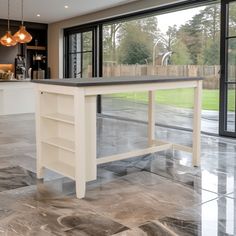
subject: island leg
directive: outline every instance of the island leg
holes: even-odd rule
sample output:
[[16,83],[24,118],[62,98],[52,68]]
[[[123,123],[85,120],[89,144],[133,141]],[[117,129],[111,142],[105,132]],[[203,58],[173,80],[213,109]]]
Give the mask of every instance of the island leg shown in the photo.
[[155,139],[155,91],[149,91],[148,94],[148,145],[151,146],[152,146]]
[[97,155],[97,124],[96,120],[97,110],[97,97],[95,96],[86,96],[85,99],[85,108],[86,114],[85,112],[86,131],[85,136],[86,134],[86,142],[85,146],[86,150],[86,181],[92,181],[97,179],[97,159],[96,161]]
[[37,177],[38,179],[42,179],[44,174],[44,169],[42,161],[42,150],[40,136],[41,138],[41,97],[43,93],[40,91],[38,89],[37,85],[35,86],[36,102],[35,118],[36,126],[36,165]]
[[194,101],[193,120],[193,143],[192,147],[193,155],[192,162],[193,166],[197,166],[196,167],[200,165],[201,147],[201,107],[202,101],[201,103],[202,89],[202,81],[197,81],[197,87],[194,88]]
[[82,88],[76,88],[76,90],[74,96],[74,108],[75,130],[75,172],[76,190],[76,194],[77,198],[82,198],[85,196],[86,186],[86,163],[85,154],[86,150],[85,145],[85,127],[86,123],[85,118],[85,100],[84,89]]

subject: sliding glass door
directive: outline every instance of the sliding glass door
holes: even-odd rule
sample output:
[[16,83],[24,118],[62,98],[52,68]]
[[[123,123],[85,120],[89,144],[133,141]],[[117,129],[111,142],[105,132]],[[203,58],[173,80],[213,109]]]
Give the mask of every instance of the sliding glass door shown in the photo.
[[76,29],[65,30],[65,78],[73,78],[92,77],[96,76],[96,66],[95,62],[96,52],[96,44],[95,46],[96,38],[96,28],[78,28]]
[[221,93],[220,116],[220,129],[219,131],[221,135],[232,137],[236,137],[236,117],[235,113],[236,101],[236,26],[236,19],[235,15],[236,9],[236,1],[222,0],[222,10],[221,43],[221,89],[220,88]]

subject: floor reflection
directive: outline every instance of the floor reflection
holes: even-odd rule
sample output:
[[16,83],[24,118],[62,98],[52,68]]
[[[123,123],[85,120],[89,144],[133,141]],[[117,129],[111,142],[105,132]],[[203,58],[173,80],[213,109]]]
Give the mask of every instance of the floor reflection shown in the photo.
[[[191,155],[177,151],[167,151],[121,161],[105,164],[99,166],[97,180],[87,183],[86,199],[81,200],[75,199],[75,185],[73,181],[50,171],[46,171],[46,177],[44,182],[39,181],[35,184],[34,174],[35,170],[35,142],[32,138],[34,131],[34,115],[21,115],[7,118],[0,118],[0,163],[3,170],[0,179],[0,235],[86,235],[97,236],[101,235],[134,236],[172,235],[187,236],[193,235],[200,236],[207,236],[236,235],[236,198],[235,194],[236,184],[236,141],[203,135],[202,140],[202,159],[200,168],[192,168],[191,163]],[[146,143],[147,129],[146,125],[99,117],[98,122],[98,144],[99,156],[114,154],[140,147]],[[156,136],[161,139],[165,139],[187,145],[191,145],[191,133],[157,127]],[[15,185],[10,183],[11,188],[7,188],[6,178],[15,181]],[[10,126],[14,126],[16,136],[13,131],[8,132]],[[28,122],[27,130],[24,121]]]
[[[129,100],[113,96],[111,95],[101,97],[103,106],[102,112],[106,115],[137,120],[142,121],[147,121],[147,103],[139,101],[134,98]],[[192,124],[193,110],[188,108],[183,108],[177,107],[171,104],[167,105],[160,104],[156,103],[156,121],[158,124],[165,125],[180,127],[188,129],[192,129]],[[219,111],[203,110],[202,113],[202,117],[201,121],[202,131],[214,134],[218,134],[219,115]],[[232,115],[229,119],[228,125],[234,129],[235,124],[235,120]],[[193,101],[193,97],[187,98]]]

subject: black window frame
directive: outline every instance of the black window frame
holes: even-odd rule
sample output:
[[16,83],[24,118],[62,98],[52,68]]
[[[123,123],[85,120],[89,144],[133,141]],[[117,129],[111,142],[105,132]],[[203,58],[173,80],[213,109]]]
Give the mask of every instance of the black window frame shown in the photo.
[[[63,62],[64,68],[63,73],[65,78],[69,78],[69,57],[71,53],[69,51],[69,36],[73,34],[79,33],[83,33],[91,31],[92,33],[92,66],[93,64],[92,73],[92,77],[94,77],[98,76],[97,69],[97,61],[98,51],[97,46],[98,30],[98,25],[91,25],[87,26],[83,25],[84,26],[78,26],[71,28],[65,29],[64,32],[64,58]],[[83,67],[83,60],[81,60],[81,70]],[[81,52],[82,55],[85,52]]]
[[[100,20],[89,23],[83,24],[77,26],[64,29],[64,55],[66,55],[67,45],[67,38],[68,33],[72,32],[76,32],[76,30],[84,30],[88,29],[92,27],[96,29],[96,43],[95,47],[96,55],[94,56],[95,60],[95,72],[94,77],[103,77],[103,25],[105,25],[125,21],[130,20],[134,20],[139,18],[148,17],[155,15],[161,14],[170,13],[174,11],[189,9],[190,8],[203,6],[207,4],[220,3],[220,0],[187,0],[182,2],[172,3],[163,6],[159,6],[144,10],[139,10],[132,13],[128,13],[121,15],[104,19],[105,20]],[[98,94],[97,105],[97,112],[100,113],[102,112],[102,96]],[[64,75],[66,76],[65,72],[68,65],[68,59],[64,65]],[[64,57],[64,61],[66,60]]]
[[[232,38],[235,38],[236,36],[229,36],[228,33],[229,28],[228,27],[229,14],[228,10],[228,4],[231,2],[236,2],[236,1],[232,0],[221,0],[221,53],[220,58],[221,62],[220,63],[221,67],[220,74],[220,101],[219,120],[220,118],[219,125],[219,135],[227,137],[236,138],[236,113],[235,116],[235,132],[227,130],[228,108],[228,90],[227,86],[232,82],[227,81],[228,75],[227,67],[228,63],[228,59],[226,55],[226,51],[228,48],[228,40]],[[235,82],[234,82],[231,84],[235,84]],[[236,103],[235,101],[235,105],[236,107]]]
[[94,45],[96,53],[96,55],[94,55],[96,67],[96,76],[102,77],[102,63],[103,63],[102,59],[103,51],[102,47],[103,43],[103,34],[102,36],[103,25],[130,20],[134,20],[140,18],[161,14],[172,12],[175,10],[182,10],[187,9],[191,7],[198,7],[207,4],[221,2],[218,0],[189,0],[176,3],[171,3],[163,6],[159,6],[144,10],[140,10],[132,13],[126,13],[126,14],[108,18],[103,20],[100,20],[71,27],[64,29],[64,76],[68,75],[67,74],[68,65],[68,60],[66,56],[68,49],[68,35],[81,31],[88,31],[89,29],[93,29],[97,32],[95,34],[97,38],[95,39],[96,45]]

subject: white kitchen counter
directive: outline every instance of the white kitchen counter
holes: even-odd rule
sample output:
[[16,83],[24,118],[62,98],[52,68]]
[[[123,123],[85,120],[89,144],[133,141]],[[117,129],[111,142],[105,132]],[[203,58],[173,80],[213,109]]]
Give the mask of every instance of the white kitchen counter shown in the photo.
[[30,81],[0,81],[0,115],[20,114],[25,113],[34,113],[35,111],[35,97],[33,85]]

